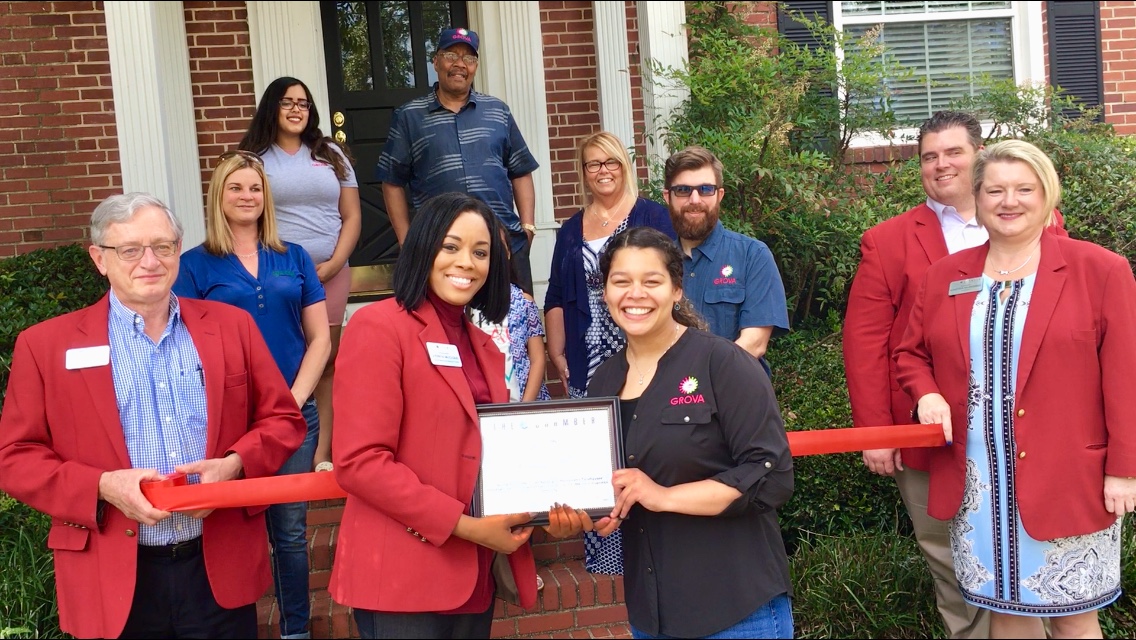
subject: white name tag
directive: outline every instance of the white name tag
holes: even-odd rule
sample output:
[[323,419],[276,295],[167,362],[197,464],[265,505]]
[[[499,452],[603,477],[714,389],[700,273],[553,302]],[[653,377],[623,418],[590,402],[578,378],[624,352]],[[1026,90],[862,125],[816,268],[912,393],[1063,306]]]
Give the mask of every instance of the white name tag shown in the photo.
[[968,279],[958,280],[950,283],[949,288],[949,296],[953,296],[968,293],[981,291],[982,285],[982,277],[978,277]]
[[437,366],[458,367],[462,366],[460,355],[456,345],[440,343],[427,342],[428,353],[430,357],[431,363]]
[[82,348],[74,348],[66,351],[65,366],[67,370],[73,370],[108,365],[110,362],[110,350],[109,345],[98,346]]

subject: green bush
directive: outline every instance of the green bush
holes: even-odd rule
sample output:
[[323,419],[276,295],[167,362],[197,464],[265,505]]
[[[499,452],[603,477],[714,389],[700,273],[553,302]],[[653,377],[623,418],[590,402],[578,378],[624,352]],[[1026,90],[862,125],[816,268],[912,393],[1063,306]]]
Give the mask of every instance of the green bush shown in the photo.
[[[793,498],[779,511],[781,527],[791,549],[798,538],[814,534],[830,536],[850,536],[866,532],[909,533],[910,525],[893,480],[870,472],[863,463],[859,453],[794,457],[796,487]],[[774,340],[767,356],[773,371],[774,386],[787,430],[804,431],[850,427],[852,423],[843,370],[840,333],[831,326],[816,323]]]
[[[96,270],[84,245],[69,245],[51,249],[40,250],[0,261],[0,400],[6,392],[13,350],[18,334],[29,326],[56,316],[88,306],[99,299],[108,289],[106,281]],[[54,584],[53,557],[45,545],[51,519],[0,492],[0,638],[36,637],[43,638],[67,637],[59,630]]]
[[0,395],[6,392],[12,354],[17,336],[23,330],[42,321],[88,306],[99,299],[108,289],[107,281],[98,273],[84,245],[75,244],[39,250],[0,261]]

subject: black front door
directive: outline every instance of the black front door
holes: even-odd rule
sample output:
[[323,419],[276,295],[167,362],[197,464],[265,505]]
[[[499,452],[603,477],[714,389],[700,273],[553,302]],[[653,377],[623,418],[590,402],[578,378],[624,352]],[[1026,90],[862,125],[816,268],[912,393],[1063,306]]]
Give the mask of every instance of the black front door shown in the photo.
[[328,82],[331,134],[336,140],[347,144],[354,157],[362,205],[362,230],[359,242],[349,261],[353,268],[353,294],[379,294],[385,287],[382,281],[397,258],[398,245],[383,204],[381,183],[375,180],[375,168],[387,136],[393,110],[411,99],[428,94],[437,77],[430,60],[436,45],[435,40],[442,29],[453,26],[467,26],[466,2],[436,1],[409,2],[379,1],[375,2],[320,2]]

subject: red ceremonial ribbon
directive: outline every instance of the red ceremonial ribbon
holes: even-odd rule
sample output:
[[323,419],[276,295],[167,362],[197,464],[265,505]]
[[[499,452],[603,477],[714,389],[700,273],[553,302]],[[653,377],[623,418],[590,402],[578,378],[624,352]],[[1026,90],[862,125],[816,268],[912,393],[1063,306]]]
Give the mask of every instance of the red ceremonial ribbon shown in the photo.
[[[346,492],[336,483],[334,472],[314,472],[308,473],[247,479],[205,484],[186,484],[185,474],[174,474],[161,481],[141,483],[142,492],[154,507],[166,511],[186,511],[206,509],[247,507],[281,503],[331,499],[346,497]],[[943,446],[945,442],[941,424],[900,425],[788,432],[788,441],[793,456],[825,454],[888,448],[909,448]]]

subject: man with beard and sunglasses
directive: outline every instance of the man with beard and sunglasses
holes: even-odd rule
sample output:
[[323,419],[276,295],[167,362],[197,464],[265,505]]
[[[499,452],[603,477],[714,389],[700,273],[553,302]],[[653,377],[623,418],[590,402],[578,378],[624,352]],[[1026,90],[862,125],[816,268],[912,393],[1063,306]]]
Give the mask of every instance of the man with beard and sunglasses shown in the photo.
[[764,358],[771,337],[787,332],[789,325],[784,286],[774,259],[767,245],[760,241],[726,229],[718,219],[723,195],[723,165],[715,155],[705,148],[692,146],[675,153],[665,163],[664,197],[669,209],[673,226],[684,254],[684,293],[708,323],[713,333],[734,341],[759,360],[768,374],[770,370]]

